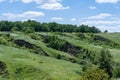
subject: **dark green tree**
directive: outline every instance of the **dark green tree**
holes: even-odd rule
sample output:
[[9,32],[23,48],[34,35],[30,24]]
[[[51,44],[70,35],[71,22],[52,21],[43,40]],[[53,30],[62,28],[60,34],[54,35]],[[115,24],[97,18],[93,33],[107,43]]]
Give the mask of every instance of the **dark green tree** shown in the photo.
[[35,32],[34,28],[30,27],[28,27],[25,29],[25,33],[34,33]]
[[10,30],[13,32],[17,32],[19,30],[18,27],[14,27]]
[[102,49],[101,52],[99,62],[100,60],[100,67],[98,68],[105,70],[106,72],[107,74],[108,72],[109,78],[111,78],[113,77],[113,61],[112,60],[113,58],[109,51],[110,50],[104,49]]
[[13,22],[7,21],[0,21],[0,31],[12,31],[10,30],[14,27],[17,27],[19,31],[24,31],[24,29],[28,28],[26,27],[34,28],[36,32],[70,32],[68,33],[75,32],[90,33],[100,33],[100,30],[97,28],[93,26],[94,27],[91,27],[87,25],[80,25],[80,26],[69,24],[60,24],[55,22],[43,23],[38,22],[33,20],[29,20],[27,21],[22,22],[20,21]]
[[107,33],[108,31],[109,30],[105,30],[104,33]]

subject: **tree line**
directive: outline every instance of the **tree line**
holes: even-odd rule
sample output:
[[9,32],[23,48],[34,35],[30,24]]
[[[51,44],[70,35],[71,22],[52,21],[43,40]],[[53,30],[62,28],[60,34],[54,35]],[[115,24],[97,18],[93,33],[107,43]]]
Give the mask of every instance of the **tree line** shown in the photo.
[[90,33],[100,33],[101,31],[97,28],[95,26],[91,26],[91,27],[87,25],[80,25],[80,26],[69,24],[60,24],[55,22],[43,23],[32,20],[27,20],[29,21],[14,21],[16,22],[8,21],[0,21],[0,31],[13,31],[14,30],[19,31],[23,31],[23,32],[29,29],[31,29],[37,32],[75,32]]

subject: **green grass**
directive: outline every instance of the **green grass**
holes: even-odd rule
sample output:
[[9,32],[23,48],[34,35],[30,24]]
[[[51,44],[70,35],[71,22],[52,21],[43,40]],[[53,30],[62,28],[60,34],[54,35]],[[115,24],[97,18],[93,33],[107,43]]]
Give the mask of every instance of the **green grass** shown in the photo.
[[[7,68],[10,74],[10,77],[11,79],[18,78],[18,80],[21,80],[22,78],[26,80],[32,80],[34,77],[34,80],[39,80],[42,73],[43,75],[43,72],[45,76],[53,80],[67,80],[69,78],[71,80],[76,80],[79,76],[78,72],[79,73],[82,73],[82,70],[80,65],[71,63],[71,62],[66,61],[62,60],[58,60],[50,57],[41,56],[31,53],[28,52],[28,51],[15,48],[11,47],[3,46],[5,45],[0,45],[0,61],[2,61],[7,64]],[[16,69],[20,69],[18,68],[23,68],[23,71],[17,74],[15,74]],[[28,73],[28,72],[32,72],[33,73]],[[26,68],[23,67],[27,66],[26,67]],[[35,71],[32,71],[33,70]]]
[[54,57],[58,57],[56,56],[60,55],[66,60],[73,59],[78,60],[78,59],[71,55],[64,52],[53,49],[46,46],[42,41],[38,40],[31,39],[29,36],[25,36],[24,34],[21,34],[13,37],[16,39],[17,41],[17,39],[21,39],[26,41],[30,43],[40,47],[48,54],[50,55],[48,56]]
[[[86,40],[82,40],[74,35],[76,34],[74,33],[63,33],[66,35],[62,36],[58,34],[50,33],[41,33],[39,34],[46,35],[55,35],[59,37],[61,39],[65,40],[74,45],[79,46],[94,52],[97,54],[99,54],[102,48],[104,48],[104,47],[100,45],[96,45],[92,43],[89,42],[91,41]],[[100,34],[95,34],[93,35],[98,35],[110,40],[116,43],[119,43],[120,45],[120,39],[119,35],[120,37],[119,33],[106,33],[108,34],[104,33],[98,33]],[[116,62],[120,62],[120,57],[119,59],[120,55],[120,50],[118,49],[114,49],[116,48],[112,49],[108,48],[110,51],[110,52],[113,56],[114,61]]]
[[120,33],[103,33],[99,34],[95,34],[101,36],[114,42],[118,44],[120,44]]
[[[37,40],[31,39],[31,38],[28,34],[18,33],[10,33],[11,37],[15,38],[14,39],[14,40],[21,39],[26,41],[37,46],[38,46],[44,50],[49,56],[47,57],[43,55],[35,54],[29,51],[28,49],[24,48],[16,48],[11,46],[3,45],[0,44],[0,61],[4,62],[7,66],[7,69],[9,73],[9,80],[77,80],[80,76],[82,73],[82,66],[76,63],[72,63],[68,60],[71,59],[73,59],[77,61],[81,61],[79,59],[65,52],[60,51],[46,46],[46,44],[42,42],[42,38],[41,40]],[[36,33],[39,34],[48,36],[50,35],[54,35],[58,36],[59,39],[62,39],[76,46],[79,46],[90,51],[94,52],[95,54],[99,54],[100,52],[103,47],[102,45],[97,45],[93,43],[89,43],[91,42],[88,40],[81,39],[76,36],[75,33],[64,33],[65,35],[63,36],[58,33],[47,33],[43,32],[41,33]],[[120,37],[119,33],[101,33],[99,34],[95,34],[93,35],[98,35],[110,40],[118,44],[120,44]],[[113,58],[115,62],[120,62],[120,50],[115,48],[108,48],[113,57]],[[55,58],[59,55],[63,56],[62,57],[62,59],[57,59]],[[5,78],[0,76],[0,80],[8,80]],[[6,34],[9,32],[0,32],[0,34]]]

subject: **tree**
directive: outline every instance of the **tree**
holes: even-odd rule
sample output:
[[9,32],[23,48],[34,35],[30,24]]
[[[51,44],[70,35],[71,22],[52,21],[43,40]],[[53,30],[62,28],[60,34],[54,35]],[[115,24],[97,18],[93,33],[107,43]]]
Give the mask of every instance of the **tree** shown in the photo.
[[105,30],[104,33],[107,33],[108,31],[109,30]]
[[25,29],[25,33],[34,33],[35,32],[34,28],[30,27],[28,27]]
[[60,24],[55,22],[43,23],[38,22],[33,20],[29,20],[27,21],[22,21],[24,22],[18,21],[14,22],[6,21],[0,21],[0,31],[12,31],[10,30],[14,27],[17,27],[19,31],[24,31],[24,29],[28,28],[26,27],[35,28],[33,29],[37,32],[41,31],[44,32],[51,32],[49,31],[54,32],[71,32],[69,33],[74,32],[76,32],[89,33],[87,32],[92,33],[97,33],[101,32],[99,29],[93,26],[94,27],[91,27],[87,25],[80,25],[80,26],[69,24]]
[[101,52],[99,62],[100,60],[100,67],[98,68],[103,69],[107,72],[105,73],[108,73],[110,79],[111,78],[113,77],[113,65],[112,67],[113,63],[112,58],[113,58],[110,53],[107,49],[102,49]]
[[83,74],[81,78],[77,80],[108,80],[109,76],[104,70],[97,68],[90,68],[92,69],[87,69]]
[[10,30],[13,32],[17,32],[19,30],[18,27],[14,27]]

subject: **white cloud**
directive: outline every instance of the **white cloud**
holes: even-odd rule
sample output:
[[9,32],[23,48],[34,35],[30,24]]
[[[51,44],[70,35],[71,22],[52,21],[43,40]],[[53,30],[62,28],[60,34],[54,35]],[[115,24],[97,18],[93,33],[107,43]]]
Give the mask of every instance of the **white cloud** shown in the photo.
[[71,18],[71,21],[76,21],[76,18]]
[[90,26],[94,26],[98,28],[103,31],[106,30],[108,30],[110,32],[120,32],[120,21],[119,17],[108,13],[101,13],[101,14],[94,16],[93,16],[86,18],[81,18],[80,23],[81,24],[89,25]]
[[88,6],[90,7],[88,8],[93,10],[97,8],[94,6]]
[[116,26],[107,26],[101,25],[103,26],[96,26],[103,31],[108,30],[110,32],[120,32],[120,25]]
[[45,9],[50,10],[60,10],[69,9],[69,6],[63,6],[60,2],[63,0],[10,0],[10,2],[13,2],[20,1],[27,4],[28,3],[29,3],[33,2],[37,4],[39,6],[37,8]]
[[116,3],[120,0],[96,0],[97,3]]
[[26,19],[31,19],[43,16],[46,15],[42,12],[32,11],[27,11],[25,12],[20,14],[10,13],[4,13],[1,15],[9,19],[17,19],[21,18]]
[[24,3],[29,3],[34,2],[38,4],[42,3],[44,0],[10,0],[8,1],[13,2],[20,1]]
[[104,19],[104,18],[112,16],[111,14],[107,13],[101,13],[101,14],[93,16],[87,17],[90,19]]
[[22,0],[22,2],[27,3],[29,3],[35,1],[36,3],[36,0]]
[[53,17],[52,20],[61,21],[64,19],[61,17]]
[[67,7],[62,7],[64,6],[60,3],[56,2],[54,3],[46,3],[42,5],[41,4],[38,8],[50,10],[60,10],[69,9],[68,5]]
[[85,24],[88,25],[93,26],[93,25],[97,27],[103,31],[105,30],[109,30],[111,32],[120,32],[120,20],[118,19],[114,20],[88,20],[81,22],[81,24]]
[[20,0],[24,3],[29,3],[34,2],[38,4],[45,3],[50,3],[61,2],[63,0]]
[[94,25],[92,24],[97,25],[111,25],[115,24],[116,25],[120,25],[120,20],[89,20],[82,23],[83,24]]

